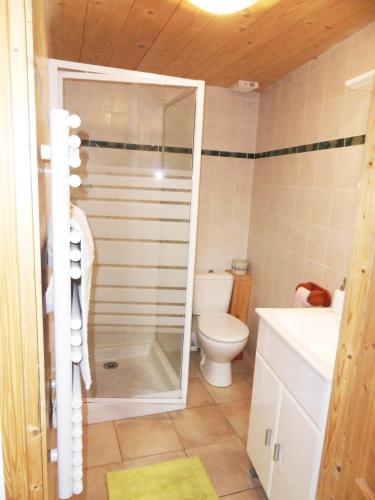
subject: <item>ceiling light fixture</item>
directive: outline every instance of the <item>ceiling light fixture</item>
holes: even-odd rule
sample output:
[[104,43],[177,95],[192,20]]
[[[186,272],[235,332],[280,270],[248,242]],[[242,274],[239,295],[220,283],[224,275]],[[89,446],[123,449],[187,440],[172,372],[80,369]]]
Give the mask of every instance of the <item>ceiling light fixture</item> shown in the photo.
[[256,3],[259,0],[189,0],[192,4],[201,9],[214,14],[221,15],[229,14],[233,13],[238,12]]

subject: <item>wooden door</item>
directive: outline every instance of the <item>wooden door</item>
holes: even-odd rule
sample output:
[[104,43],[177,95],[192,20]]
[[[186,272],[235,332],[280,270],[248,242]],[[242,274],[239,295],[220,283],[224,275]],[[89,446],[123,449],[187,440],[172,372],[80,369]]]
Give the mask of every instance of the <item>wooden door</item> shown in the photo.
[[27,0],[0,0],[0,121],[1,125],[0,148],[0,333],[0,418],[6,499],[47,499],[46,481],[47,471],[47,457],[45,417],[42,300],[41,285],[37,149],[37,129],[34,77],[34,40],[32,30],[33,8],[38,16],[38,37],[41,37],[42,2]]
[[348,277],[348,282],[335,369],[333,388],[318,490],[318,500],[375,500],[375,85],[372,95],[366,138],[364,161],[361,176],[361,185],[359,205]]

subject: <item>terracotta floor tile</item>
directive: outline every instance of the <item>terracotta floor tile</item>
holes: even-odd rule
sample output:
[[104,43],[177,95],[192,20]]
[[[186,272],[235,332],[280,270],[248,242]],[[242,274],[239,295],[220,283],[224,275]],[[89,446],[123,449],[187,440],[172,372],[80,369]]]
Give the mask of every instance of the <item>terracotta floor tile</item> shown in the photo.
[[221,499],[228,500],[267,500],[267,498],[262,488],[261,487],[257,488],[256,488],[225,496],[220,497]]
[[122,469],[122,463],[120,463],[105,465],[106,466],[97,467],[86,469],[84,471],[83,484],[84,482],[84,490],[82,494],[74,497],[74,499],[85,500],[105,500],[109,497],[107,496],[106,479],[106,472],[116,471]]
[[113,422],[104,422],[83,426],[83,461],[84,467],[93,467],[121,462],[121,455],[116,434],[115,427]]
[[246,443],[248,431],[248,427],[250,408],[250,399],[245,399],[243,400],[230,402],[228,403],[221,403],[219,406],[221,410],[236,432],[242,441],[242,442]]
[[248,377],[250,373],[250,366],[247,360],[245,359],[241,359],[243,360],[233,360],[232,363],[232,373],[241,373],[244,377]]
[[216,405],[212,406],[189,409],[173,412],[170,414],[174,425],[180,438],[182,443],[185,448],[228,440],[234,438],[235,434],[231,427],[219,409]]
[[246,381],[242,375],[238,373],[234,373],[232,377],[232,385],[222,388],[213,386],[204,381],[204,385],[207,390],[210,394],[213,399],[218,403],[222,403],[231,401],[235,401],[243,399],[250,398],[251,394],[251,388],[250,384]]
[[199,456],[219,496],[227,495],[255,487],[259,485],[258,481],[251,478],[249,472],[250,462],[244,447],[238,438],[233,440],[200,447],[190,448],[186,450],[188,456]]
[[150,456],[137,459],[133,460],[128,460],[123,462],[124,469],[139,467],[168,461],[180,458],[186,457],[185,451],[181,450],[182,451],[177,451],[155,455]]
[[204,386],[200,379],[193,379],[189,381],[187,404],[187,408],[191,408],[203,406],[207,406],[215,403]]
[[150,456],[177,450],[182,450],[182,447],[168,414],[163,414],[116,421],[116,427],[118,436],[123,460],[128,460]]

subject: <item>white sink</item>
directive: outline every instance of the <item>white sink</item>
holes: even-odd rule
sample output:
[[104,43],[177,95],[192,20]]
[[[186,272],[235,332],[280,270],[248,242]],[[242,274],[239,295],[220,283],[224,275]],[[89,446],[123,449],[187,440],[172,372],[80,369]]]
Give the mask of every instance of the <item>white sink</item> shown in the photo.
[[334,366],[339,336],[340,322],[341,318],[337,315],[329,308],[259,308],[255,310],[261,318],[272,327],[275,332],[282,338],[316,370],[327,380],[332,380]]

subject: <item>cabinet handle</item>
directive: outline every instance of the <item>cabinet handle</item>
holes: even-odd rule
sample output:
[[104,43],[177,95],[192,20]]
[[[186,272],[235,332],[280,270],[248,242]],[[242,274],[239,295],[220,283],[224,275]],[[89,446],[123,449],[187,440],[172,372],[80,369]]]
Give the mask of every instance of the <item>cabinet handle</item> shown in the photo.
[[273,458],[274,461],[279,461],[280,455],[280,443],[276,443],[274,447],[274,451]]
[[272,429],[266,429],[265,440],[265,446],[270,446],[271,442],[272,433]]

